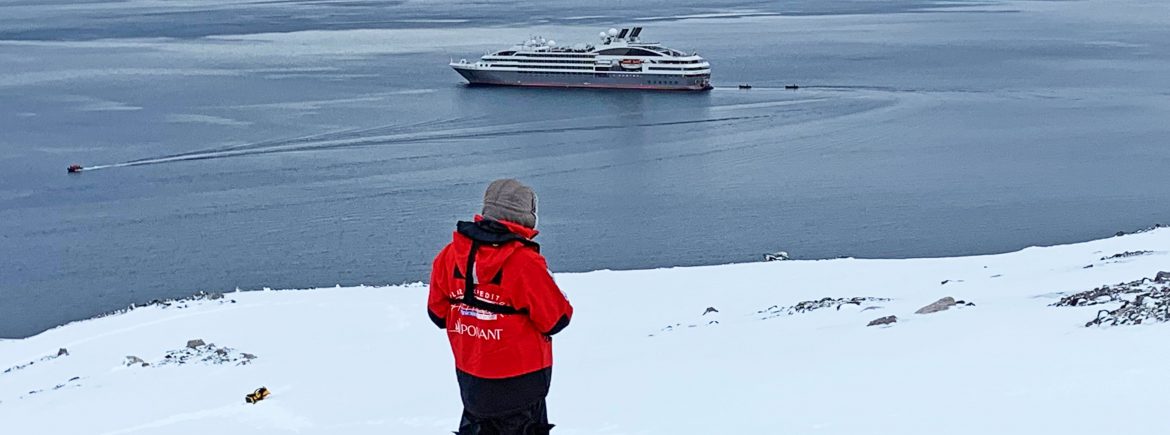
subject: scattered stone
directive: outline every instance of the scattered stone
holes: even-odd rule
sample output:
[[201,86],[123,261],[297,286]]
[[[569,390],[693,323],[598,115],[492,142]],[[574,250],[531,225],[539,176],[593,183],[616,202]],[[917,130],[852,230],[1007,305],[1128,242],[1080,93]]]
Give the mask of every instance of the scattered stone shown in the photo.
[[125,357],[124,366],[131,366],[135,365],[146,366],[146,362],[140,358],[136,356],[131,355]]
[[868,323],[867,326],[878,326],[892,324],[897,322],[897,316],[891,315],[876,319]]
[[703,314],[704,315],[706,315],[710,313],[720,313],[718,312],[720,311],[713,307],[707,307]]
[[253,354],[247,353],[241,353],[241,357],[245,359],[246,360],[250,360],[258,358]]
[[953,297],[948,296],[921,308],[914,313],[919,314],[929,314],[946,310],[958,303]]
[[223,298],[225,296],[221,293],[211,293],[207,295],[206,299],[211,300],[218,300]]
[[186,345],[187,348],[191,349],[195,349],[199,347],[205,346],[207,344],[201,339],[192,339],[194,340],[189,340]]
[[58,352],[57,353],[57,357],[66,356],[70,355],[66,348],[60,348]]
[[785,251],[780,251],[773,253],[767,253],[763,255],[764,260],[765,262],[776,261],[785,261],[790,260],[789,254]]

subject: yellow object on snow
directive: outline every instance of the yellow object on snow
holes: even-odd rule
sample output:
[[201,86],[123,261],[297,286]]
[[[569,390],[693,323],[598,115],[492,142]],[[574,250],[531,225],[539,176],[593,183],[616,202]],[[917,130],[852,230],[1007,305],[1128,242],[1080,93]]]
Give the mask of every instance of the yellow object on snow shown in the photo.
[[262,400],[269,396],[270,392],[266,387],[261,387],[257,389],[256,388],[255,392],[248,394],[245,398],[246,403],[254,404],[261,400]]

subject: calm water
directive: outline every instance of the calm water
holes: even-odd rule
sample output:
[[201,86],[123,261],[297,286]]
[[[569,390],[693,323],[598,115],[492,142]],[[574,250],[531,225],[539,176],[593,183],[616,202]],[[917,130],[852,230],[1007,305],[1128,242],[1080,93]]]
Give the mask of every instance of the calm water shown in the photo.
[[[517,177],[535,186],[541,196],[541,239],[555,271],[623,269],[754,261],[763,253],[784,249],[799,258],[940,256],[1008,251],[1030,245],[1075,242],[1170,220],[1170,8],[1159,0],[934,4],[926,1],[706,1],[692,6],[673,1],[550,1],[532,5],[504,2],[236,2],[205,0],[176,4],[129,2],[0,2],[0,337],[19,337],[133,303],[208,291],[424,281],[432,255],[449,237],[455,221],[475,214],[483,186],[494,177]],[[612,24],[644,24],[644,37],[705,55],[714,65],[716,90],[700,94],[467,88],[445,64],[540,33],[566,43],[588,40]],[[112,165],[141,162],[67,176],[67,164]]]

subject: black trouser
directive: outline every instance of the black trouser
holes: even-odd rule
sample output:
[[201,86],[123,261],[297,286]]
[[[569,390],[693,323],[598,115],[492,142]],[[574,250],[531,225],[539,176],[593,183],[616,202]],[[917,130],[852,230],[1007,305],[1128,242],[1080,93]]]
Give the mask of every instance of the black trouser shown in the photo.
[[457,435],[548,435],[553,426],[548,423],[545,399],[541,399],[529,407],[504,415],[489,417],[478,417],[464,410]]
[[545,400],[551,383],[551,367],[546,369],[511,378],[501,379],[485,379],[457,370],[457,375],[464,407],[458,435],[547,435],[552,427],[548,422]]

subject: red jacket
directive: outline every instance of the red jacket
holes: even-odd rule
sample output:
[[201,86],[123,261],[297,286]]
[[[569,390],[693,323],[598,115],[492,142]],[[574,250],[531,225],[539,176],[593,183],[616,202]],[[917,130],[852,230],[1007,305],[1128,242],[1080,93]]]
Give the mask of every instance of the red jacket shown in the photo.
[[[457,369],[477,377],[495,379],[515,377],[552,367],[551,336],[567,326],[574,310],[554,281],[536,243],[531,241],[538,231],[509,222],[487,220],[477,216],[475,222],[460,222],[451,242],[435,257],[430,282],[428,313],[437,326],[447,330]],[[476,253],[471,265],[473,298],[466,297],[469,258],[474,245]]]

